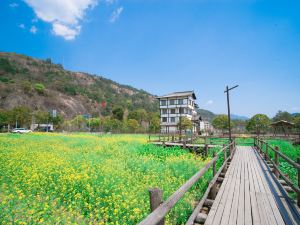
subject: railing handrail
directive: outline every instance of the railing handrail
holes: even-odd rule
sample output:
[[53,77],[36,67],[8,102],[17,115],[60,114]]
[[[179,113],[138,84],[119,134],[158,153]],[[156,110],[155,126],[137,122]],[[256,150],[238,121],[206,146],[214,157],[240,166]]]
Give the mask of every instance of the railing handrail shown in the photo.
[[[271,146],[268,142],[261,139],[257,137],[255,143],[256,141],[256,144],[261,151],[263,151],[262,147],[262,143],[266,145],[266,154],[265,152],[266,159],[269,159],[273,166],[275,170],[275,175],[278,179],[279,178],[279,174],[282,178],[288,185],[290,187],[296,192],[298,196],[297,204],[300,208],[300,165],[299,163],[294,161],[279,151],[279,149],[280,148]],[[291,181],[289,177],[282,172],[279,167],[279,161],[278,156],[279,156],[282,158],[295,168],[298,172],[298,187]],[[268,149],[270,149],[275,152],[275,162],[269,157],[268,153]]]
[[209,162],[194,175],[176,191],[165,201],[159,206],[142,221],[138,224],[141,225],[153,225],[159,223],[168,213],[190,188],[201,178],[218,159],[221,152],[225,151],[232,146],[234,146],[235,142],[233,140],[233,142],[226,146],[221,149],[223,151],[220,151]]
[[268,146],[271,150],[275,152],[284,159],[290,164],[295,167],[295,168],[300,170],[300,164],[299,164],[285,155],[279,151],[277,150],[266,141],[263,140],[258,138],[259,141],[263,143],[268,144]]

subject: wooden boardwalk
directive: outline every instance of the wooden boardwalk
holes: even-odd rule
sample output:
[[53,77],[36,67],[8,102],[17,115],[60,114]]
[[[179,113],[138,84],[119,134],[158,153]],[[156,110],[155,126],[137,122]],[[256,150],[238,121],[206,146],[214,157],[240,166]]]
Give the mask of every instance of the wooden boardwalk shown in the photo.
[[220,224],[229,225],[233,224],[238,225],[248,225],[252,224],[259,225],[263,225],[300,224],[299,212],[295,204],[288,198],[287,194],[279,183],[274,177],[272,173],[253,147],[244,147],[238,146],[236,152],[229,167],[222,184],[205,222],[206,225],[218,225]]

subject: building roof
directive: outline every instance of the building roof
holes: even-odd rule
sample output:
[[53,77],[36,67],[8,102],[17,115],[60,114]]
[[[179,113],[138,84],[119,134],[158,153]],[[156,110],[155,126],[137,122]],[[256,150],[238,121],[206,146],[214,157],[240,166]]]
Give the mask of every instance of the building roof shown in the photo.
[[290,126],[291,127],[295,125],[296,124],[283,120],[279,120],[281,121],[276,121],[276,122],[269,124],[274,127],[277,126]]
[[196,101],[196,96],[194,92],[195,91],[184,91],[182,92],[176,92],[169,94],[161,96],[158,96],[157,99],[166,98],[181,97],[192,96],[194,100],[195,99]]

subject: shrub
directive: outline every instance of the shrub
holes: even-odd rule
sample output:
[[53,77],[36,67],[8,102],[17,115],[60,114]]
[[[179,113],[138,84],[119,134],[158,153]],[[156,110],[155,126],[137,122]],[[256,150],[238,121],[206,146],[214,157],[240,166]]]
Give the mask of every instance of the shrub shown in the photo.
[[45,86],[44,85],[40,83],[36,83],[35,86],[35,90],[40,94],[44,94],[45,90]]

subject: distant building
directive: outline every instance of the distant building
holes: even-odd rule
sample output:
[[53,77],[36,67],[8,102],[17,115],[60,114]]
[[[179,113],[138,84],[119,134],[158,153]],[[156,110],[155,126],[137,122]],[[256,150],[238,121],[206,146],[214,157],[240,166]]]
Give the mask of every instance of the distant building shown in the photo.
[[49,124],[51,123],[47,124],[31,124],[30,129],[30,130],[35,131],[33,130],[40,131],[46,131],[44,132],[49,131],[51,132],[54,131],[53,124]]
[[209,121],[200,121],[200,132],[205,134],[209,134],[213,132],[214,130],[213,126],[212,125]]
[[194,91],[186,91],[184,92],[176,92],[166,95],[158,97],[157,98],[160,104],[161,130],[162,133],[176,133],[180,130],[178,130],[179,117],[185,117],[191,120],[193,124],[193,129],[190,131],[194,132],[199,132],[200,128],[200,121],[201,119],[199,115],[198,116],[196,110],[198,107],[195,102],[196,98]]

